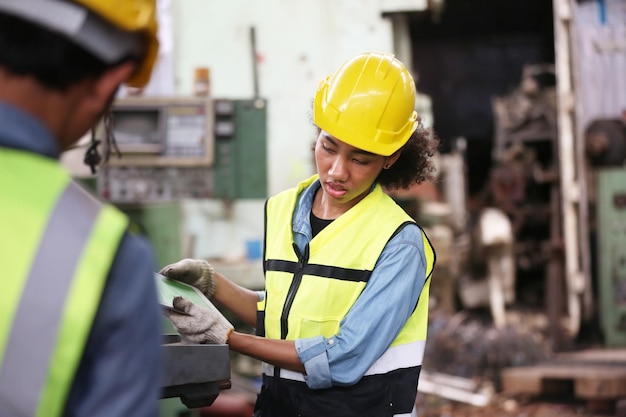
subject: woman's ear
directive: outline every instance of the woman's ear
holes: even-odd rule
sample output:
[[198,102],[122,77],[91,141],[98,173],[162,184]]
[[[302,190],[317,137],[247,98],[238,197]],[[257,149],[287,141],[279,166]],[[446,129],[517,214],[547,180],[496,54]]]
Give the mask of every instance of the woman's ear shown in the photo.
[[385,161],[383,165],[384,169],[389,169],[396,162],[399,157],[401,153],[401,149],[399,149],[391,155],[386,157],[385,156]]

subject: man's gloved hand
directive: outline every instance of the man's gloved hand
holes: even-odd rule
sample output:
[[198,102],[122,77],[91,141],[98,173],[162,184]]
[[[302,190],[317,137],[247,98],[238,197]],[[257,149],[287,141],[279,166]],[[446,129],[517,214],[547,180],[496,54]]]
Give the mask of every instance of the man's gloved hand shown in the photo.
[[187,258],[175,263],[167,265],[160,270],[158,273],[171,279],[179,281],[193,286],[197,288],[210,299],[215,294],[217,287],[215,279],[215,271],[211,264],[204,260]]
[[208,308],[203,308],[182,297],[175,297],[173,301],[173,306],[175,309],[187,313],[183,314],[170,310],[164,310],[165,314],[180,335],[182,341],[189,343],[202,344],[206,343],[221,344],[227,343],[230,333],[234,330],[233,326],[219,311],[216,307],[210,304]]

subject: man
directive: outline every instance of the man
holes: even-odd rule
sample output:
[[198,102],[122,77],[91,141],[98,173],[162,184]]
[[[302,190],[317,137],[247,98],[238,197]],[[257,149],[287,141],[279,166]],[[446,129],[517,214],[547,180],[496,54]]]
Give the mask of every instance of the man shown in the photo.
[[58,162],[59,154],[73,145],[102,119],[122,82],[137,88],[148,82],[158,47],[154,0],[0,0],[0,263],[3,269],[0,279],[0,417],[61,416],[157,416],[160,381],[161,318],[153,280],[154,258],[147,242],[127,233],[127,217],[111,206],[102,204],[74,182]]

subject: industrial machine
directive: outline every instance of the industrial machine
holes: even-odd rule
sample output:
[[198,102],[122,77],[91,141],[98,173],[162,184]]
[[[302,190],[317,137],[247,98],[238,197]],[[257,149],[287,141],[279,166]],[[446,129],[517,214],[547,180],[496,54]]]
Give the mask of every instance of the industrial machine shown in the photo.
[[161,266],[183,258],[186,245],[181,235],[182,221],[181,201],[211,199],[223,201],[227,205],[242,199],[265,199],[267,195],[267,167],[266,134],[267,102],[263,99],[219,99],[208,97],[186,97],[164,98],[130,97],[116,100],[113,107],[112,129],[115,135],[120,157],[116,157],[114,148],[109,162],[98,170],[97,193],[123,210],[150,239]]
[[213,102],[205,99],[155,99],[134,98],[119,100],[115,103],[113,111],[113,131],[121,158],[112,158],[102,171],[98,183],[101,195],[111,201],[118,203],[149,203],[173,201],[182,197],[208,196],[212,195],[212,181],[210,168],[214,162]]
[[98,191],[105,199],[118,204],[142,204],[175,202],[185,198],[265,198],[267,193],[266,146],[266,103],[263,99],[245,100],[236,100],[201,98],[151,98],[133,97],[116,100],[113,110],[113,127],[120,158],[111,158],[108,164],[102,168],[98,177]]
[[606,167],[598,170],[598,192],[596,202],[597,227],[599,275],[599,285],[601,322],[607,346],[616,347],[626,345],[626,170],[622,167]]
[[[508,217],[513,238],[510,254],[517,283],[513,296],[506,297],[508,303],[521,299],[528,305],[555,305],[559,311],[546,311],[553,321],[557,322],[564,296],[563,292],[549,293],[554,279],[556,287],[563,279],[563,259],[560,209],[559,156],[557,137],[555,72],[553,64],[538,64],[524,66],[519,86],[509,94],[493,97],[492,104],[494,119],[494,140],[493,163],[483,190],[477,197],[480,206],[499,210]],[[552,303],[545,303],[550,298]]]
[[594,289],[599,297],[598,307],[601,327],[607,346],[614,347],[626,346],[626,172],[624,168],[626,161],[626,111],[621,118],[604,118],[592,120],[585,128],[585,152],[590,165],[589,172],[594,180],[590,181],[595,198],[590,201],[590,211],[593,217],[589,228],[597,267],[594,272],[597,272]]
[[[580,245],[589,244],[593,262],[589,282],[583,286],[566,272],[568,242],[563,224],[564,209],[561,171],[564,163],[557,130],[557,108],[554,67],[551,63],[525,66],[519,87],[509,94],[493,97],[494,135],[493,163],[483,189],[474,197],[472,211],[454,250],[469,264],[463,266],[458,282],[459,297],[464,308],[490,304],[495,324],[502,323],[503,306],[516,301],[528,306],[546,307],[550,335],[556,347],[567,338],[576,337],[582,322],[598,319],[606,346],[615,347],[626,345],[626,237],[626,114],[621,118],[601,118],[590,121],[584,131],[584,158],[578,169],[586,175],[589,191],[585,198],[590,214],[586,220],[589,236],[581,237]],[[495,257],[479,238],[488,228],[481,225],[485,210],[497,209],[508,217],[511,225],[502,224],[500,231],[512,230],[512,246]],[[493,259],[498,259],[513,267],[502,268],[497,274],[490,270]],[[447,162],[455,156],[454,151],[443,160],[441,166],[446,174],[454,173]],[[463,182],[451,187],[455,194],[464,195]],[[499,291],[493,292],[492,277],[501,282]],[[499,225],[491,218],[485,225],[494,229]],[[510,287],[512,271],[515,275],[514,287]],[[587,305],[585,300],[595,297],[596,301]],[[504,290],[508,287],[513,290],[509,296]],[[450,185],[444,175],[443,185]]]
[[[445,265],[443,275],[454,284],[462,308],[489,306],[496,328],[506,325],[506,308],[518,301],[542,308],[553,277],[558,280],[562,279],[562,254],[559,250],[560,234],[557,132],[556,125],[556,102],[553,65],[539,65],[524,67],[519,87],[509,94],[493,97],[492,104],[495,126],[491,168],[481,189],[466,202],[467,187],[464,160],[465,141],[459,138],[451,153],[441,157],[440,172],[444,201],[458,212],[450,212],[450,218],[458,221],[450,225],[455,236],[445,240],[448,244],[437,242],[438,253],[448,250],[456,256],[448,258],[450,266]],[[562,301],[564,295],[559,295],[554,305]],[[561,311],[548,312],[556,317]]]

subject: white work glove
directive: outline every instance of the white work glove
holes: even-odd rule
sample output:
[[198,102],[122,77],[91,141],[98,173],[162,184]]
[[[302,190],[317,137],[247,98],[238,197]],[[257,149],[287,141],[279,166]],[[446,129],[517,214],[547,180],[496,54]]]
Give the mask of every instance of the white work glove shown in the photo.
[[226,344],[230,334],[234,329],[233,325],[222,315],[216,307],[209,303],[209,308],[204,308],[196,305],[189,300],[182,297],[175,297],[173,301],[173,308],[187,314],[182,314],[169,309],[163,310],[166,316],[180,335],[183,342],[198,344],[212,343],[213,344]]
[[179,281],[193,286],[197,288],[210,299],[215,294],[217,287],[215,279],[215,271],[211,264],[204,260],[187,258],[175,263],[167,265],[160,270],[158,273],[171,279]]

